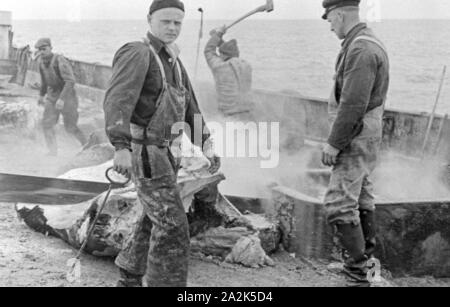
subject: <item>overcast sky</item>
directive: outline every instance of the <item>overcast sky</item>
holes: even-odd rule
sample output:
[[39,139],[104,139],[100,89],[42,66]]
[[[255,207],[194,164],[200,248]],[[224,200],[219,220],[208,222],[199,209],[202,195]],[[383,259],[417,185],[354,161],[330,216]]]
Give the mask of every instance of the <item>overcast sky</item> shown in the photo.
[[[0,0],[0,10],[12,10],[14,19],[137,19],[145,18],[151,0]],[[450,19],[450,0],[362,0],[363,5],[369,8],[367,15],[377,19],[432,18]],[[264,3],[266,0],[184,0],[187,12],[187,18],[192,19],[199,18],[200,13],[196,10],[200,7],[204,8],[206,19],[234,19]],[[276,10],[269,14],[260,14],[253,18],[286,19],[315,19],[319,17],[322,11],[321,0],[274,0]]]

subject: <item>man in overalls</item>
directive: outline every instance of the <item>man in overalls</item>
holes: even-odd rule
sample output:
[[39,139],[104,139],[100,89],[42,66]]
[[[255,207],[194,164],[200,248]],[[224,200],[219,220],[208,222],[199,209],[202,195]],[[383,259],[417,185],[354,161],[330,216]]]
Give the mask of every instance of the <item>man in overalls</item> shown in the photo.
[[[115,261],[122,276],[117,286],[132,287],[144,284],[150,287],[185,287],[187,283],[189,248],[190,244],[188,220],[181,199],[177,184],[177,173],[181,159],[170,150],[174,142],[180,135],[179,129],[173,129],[175,124],[182,123],[190,128],[189,136],[192,142],[198,142],[197,146],[203,146],[204,151],[211,164],[210,173],[216,173],[220,166],[220,159],[213,154],[208,132],[187,74],[178,57],[179,50],[174,43],[180,33],[184,16],[184,4],[178,0],[154,0],[150,8],[148,19],[150,31],[142,42],[134,42],[126,44],[116,53],[113,64],[113,74],[105,98],[104,105],[107,135],[116,149],[114,160],[114,169],[124,175],[133,177],[138,193],[138,198],[144,209],[143,215],[134,232],[133,236]],[[196,197],[206,202],[215,200],[215,195],[201,195]],[[198,140],[194,137],[198,134],[203,137]]]
[[373,255],[376,243],[375,219],[374,215],[375,207],[372,185],[369,178],[377,163],[377,157],[382,138],[382,121],[389,83],[389,63],[387,51],[366,24],[360,22],[359,13],[359,0],[324,0],[323,5],[326,11],[322,18],[331,23],[331,29],[342,42],[342,49],[337,60],[334,86],[329,103],[329,110],[331,129],[327,144],[323,151],[323,163],[327,166],[332,166],[332,176],[325,199],[325,206],[329,223],[335,228],[342,244],[348,255],[345,265],[345,273],[358,285],[369,285],[367,262]]
[[231,116],[251,111],[252,103],[252,68],[250,64],[241,58],[239,48],[236,40],[224,41],[223,38],[227,28],[223,27],[210,32],[211,37],[206,46],[204,52],[207,62],[214,76],[218,98],[219,109],[225,116]]
[[44,106],[44,112],[42,122],[46,141],[50,156],[57,156],[57,147],[55,131],[54,127],[58,122],[60,115],[62,114],[66,131],[75,136],[82,145],[86,144],[87,140],[84,134],[77,126],[79,117],[78,110],[78,98],[75,89],[75,76],[71,65],[67,59],[61,55],[53,53],[52,48],[51,40],[47,38],[42,38],[34,45],[40,57],[39,66],[39,70],[41,78],[41,86],[39,104]]

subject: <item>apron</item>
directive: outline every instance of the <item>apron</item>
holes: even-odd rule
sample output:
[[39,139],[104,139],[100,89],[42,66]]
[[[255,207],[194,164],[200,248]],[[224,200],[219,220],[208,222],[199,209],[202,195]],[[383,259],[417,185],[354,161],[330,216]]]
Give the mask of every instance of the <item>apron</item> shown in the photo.
[[160,57],[148,40],[144,40],[154,55],[160,69],[163,85],[161,93],[156,103],[156,111],[147,127],[143,127],[132,124],[130,126],[133,154],[135,162],[133,166],[135,179],[147,178],[148,179],[160,179],[167,176],[172,177],[176,181],[176,177],[178,169],[181,163],[181,156],[176,154],[176,159],[170,149],[174,142],[183,135],[183,131],[178,131],[179,135],[172,135],[172,126],[177,123],[184,123],[186,110],[186,90],[183,85],[181,68],[177,58],[176,62],[176,66],[178,73],[178,87],[172,86],[167,80],[163,64]]
[[[364,139],[375,137],[382,138],[382,127],[383,117],[385,105],[384,104],[366,113],[363,120],[363,128],[360,134],[354,138],[355,140]],[[335,82],[332,92],[330,96],[328,107],[329,120],[331,127],[332,127],[337,117],[339,105],[336,99],[336,84]],[[387,54],[386,49],[382,43],[373,37],[362,35],[353,40],[352,44],[360,40],[364,40],[372,42],[376,44]],[[337,66],[336,74],[334,77],[334,81],[340,73],[344,66],[346,56],[345,55],[341,57],[340,62]]]
[[47,91],[47,97],[52,103],[56,103],[63,88],[64,84],[59,76],[59,74],[55,68],[58,55],[54,54],[48,67],[41,61],[41,66],[44,78],[48,86]]

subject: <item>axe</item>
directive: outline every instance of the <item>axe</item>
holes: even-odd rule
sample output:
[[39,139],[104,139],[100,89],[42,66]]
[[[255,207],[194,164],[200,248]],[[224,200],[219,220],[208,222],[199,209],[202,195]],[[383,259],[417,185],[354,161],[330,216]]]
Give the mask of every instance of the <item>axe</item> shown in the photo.
[[238,23],[251,16],[257,13],[263,12],[267,12],[268,13],[273,11],[274,9],[274,4],[273,0],[266,0],[266,4],[257,8],[238,19],[231,24],[225,27],[226,31]]

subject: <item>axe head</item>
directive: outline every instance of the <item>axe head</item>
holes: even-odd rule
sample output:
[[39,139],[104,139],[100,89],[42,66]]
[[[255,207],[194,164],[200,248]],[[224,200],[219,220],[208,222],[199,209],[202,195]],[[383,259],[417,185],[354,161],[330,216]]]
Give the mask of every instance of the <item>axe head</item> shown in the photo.
[[254,11],[259,12],[266,12],[268,13],[273,11],[274,9],[274,4],[273,0],[266,0],[266,4],[259,7]]
[[204,12],[202,8],[199,8],[198,11],[202,13]]
[[268,13],[273,11],[274,9],[274,4],[273,0],[267,0],[266,7],[265,11]]

